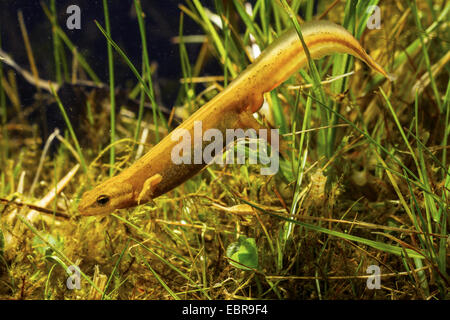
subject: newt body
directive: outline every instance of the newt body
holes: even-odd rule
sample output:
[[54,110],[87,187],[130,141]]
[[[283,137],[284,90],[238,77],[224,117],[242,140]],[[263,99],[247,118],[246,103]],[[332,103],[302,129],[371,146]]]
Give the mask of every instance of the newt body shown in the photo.
[[[252,114],[260,108],[263,102],[263,95],[276,87],[286,80],[296,71],[308,63],[307,58],[297,33],[295,29],[290,29],[265,49],[257,59],[250,65],[220,93],[203,106],[131,166],[116,176],[109,179],[99,185],[92,190],[84,193],[78,208],[82,215],[106,214],[118,209],[132,207],[149,201],[169,191],[199,172],[207,164],[173,164],[171,157],[172,150],[180,141],[171,139],[173,134],[179,128],[187,129],[193,136],[194,130],[194,121],[201,121],[203,131],[213,128],[225,133],[226,129],[240,129],[258,128],[259,124],[253,119]],[[347,53],[359,58],[376,71],[389,78],[390,77],[364,50],[356,39],[343,27],[327,21],[317,21],[303,24],[301,29],[303,37],[313,59],[318,59],[325,55],[335,53]],[[192,140],[191,150],[194,149]]]

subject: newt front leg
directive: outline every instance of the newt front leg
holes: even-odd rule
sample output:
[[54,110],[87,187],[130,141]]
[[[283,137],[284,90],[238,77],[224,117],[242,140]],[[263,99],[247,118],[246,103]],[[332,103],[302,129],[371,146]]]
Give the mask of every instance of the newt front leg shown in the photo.
[[[199,147],[201,152],[206,144],[196,145],[192,139],[179,140],[185,135],[191,137],[195,136],[196,124],[201,123],[200,135],[210,129],[219,130],[224,136],[227,129],[246,129],[258,126],[251,117],[251,113],[257,111],[262,105],[264,93],[269,92],[287,79],[296,71],[307,64],[307,58],[295,29],[291,29],[276,40],[224,90],[197,111],[130,167],[84,194],[78,207],[80,214],[87,215],[106,214],[118,209],[131,207],[144,203],[169,191],[190,178],[207,165],[204,161],[197,162],[193,151],[189,156],[192,161],[177,163],[172,156],[177,149],[194,150]],[[356,39],[342,27],[328,21],[316,21],[303,24],[302,33],[312,58],[316,59],[328,54],[337,53],[347,53],[359,58],[376,71],[389,78],[389,76],[364,50]]]

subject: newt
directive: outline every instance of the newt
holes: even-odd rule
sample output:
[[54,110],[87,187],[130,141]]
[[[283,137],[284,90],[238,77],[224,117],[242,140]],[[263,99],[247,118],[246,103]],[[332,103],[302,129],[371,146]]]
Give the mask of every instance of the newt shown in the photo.
[[[147,202],[171,190],[196,174],[205,167],[207,163],[195,164],[174,164],[171,159],[171,153],[174,147],[179,143],[172,135],[180,128],[188,130],[192,135],[194,131],[194,122],[201,121],[203,132],[212,128],[218,129],[223,133],[228,129],[240,129],[259,128],[259,123],[253,118],[253,114],[262,106],[264,99],[263,95],[277,87],[291,76],[294,72],[308,64],[307,57],[295,28],[291,28],[266,48],[248,67],[221,92],[200,108],[143,156],[132,165],[117,175],[108,179],[91,190],[84,193],[78,207],[80,215],[91,215],[108,214],[117,209],[133,207]],[[344,53],[352,55],[366,63],[370,68],[380,73],[390,80],[393,78],[376,62],[368,55],[358,41],[343,27],[329,21],[314,21],[303,24],[301,29],[304,40],[312,58],[317,59],[333,53]],[[193,140],[191,147],[193,151]]]

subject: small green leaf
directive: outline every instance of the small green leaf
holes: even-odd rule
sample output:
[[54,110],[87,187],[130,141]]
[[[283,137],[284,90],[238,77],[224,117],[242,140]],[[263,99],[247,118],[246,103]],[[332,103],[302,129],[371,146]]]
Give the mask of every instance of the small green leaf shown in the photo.
[[255,238],[248,238],[245,236],[241,236],[238,241],[233,243],[229,245],[226,251],[227,257],[239,263],[232,262],[231,260],[230,264],[237,268],[244,270],[250,270],[258,268],[258,254],[256,246]]
[[46,236],[45,234],[45,239],[51,246],[47,245],[43,240],[36,236],[33,239],[33,246],[36,250],[38,252],[47,258],[52,255],[54,254],[54,250],[51,248],[54,247],[58,249],[63,249],[63,244],[62,240],[55,237],[53,235],[47,234]]

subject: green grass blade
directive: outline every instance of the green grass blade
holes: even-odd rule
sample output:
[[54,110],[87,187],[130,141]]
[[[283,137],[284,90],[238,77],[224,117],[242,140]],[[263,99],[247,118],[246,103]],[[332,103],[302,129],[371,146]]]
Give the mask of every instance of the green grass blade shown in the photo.
[[[58,35],[55,30],[56,29],[52,28],[53,48],[54,57],[55,65],[56,80],[58,84],[62,83],[61,69],[60,54],[60,41]],[[57,16],[56,5],[55,0],[51,0],[50,8],[53,21],[52,20],[52,25],[57,25]]]
[[184,19],[184,15],[182,12],[180,15],[179,40],[180,38],[179,45],[180,58],[184,83],[183,90],[184,88],[184,95],[186,96],[188,107],[189,112],[193,114],[193,99],[195,95],[195,86],[192,82],[192,71],[191,66],[189,60],[188,53],[185,45],[183,35]]
[[[151,71],[146,39],[147,39],[145,28],[145,24],[143,20],[144,13],[143,13],[140,0],[135,0],[134,2],[136,10],[141,38],[142,46],[143,58],[143,62],[145,67],[146,73],[146,77],[148,81],[149,90],[152,92],[152,96],[154,96],[154,92]],[[153,119],[155,127],[155,141],[157,144],[160,140],[159,133],[159,126],[158,113],[160,118],[164,124],[165,120],[157,104],[155,99],[151,99],[152,111],[153,115]],[[166,126],[167,129],[167,123]]]
[[[304,40],[303,36],[301,32],[301,28],[298,22],[295,14],[292,9],[285,0],[281,0],[282,5],[288,14],[292,23],[294,26],[300,39],[303,48],[308,60],[309,69],[312,75],[313,85],[313,91],[318,100],[325,104],[326,104],[326,97],[321,83],[320,76],[319,72],[314,61],[311,56],[308,48]],[[318,153],[321,155],[326,155],[329,159],[331,156],[327,147],[327,140],[326,131],[321,130],[318,134]],[[319,110],[321,117],[321,125],[329,125],[329,114],[322,107]]]
[[[6,97],[3,85],[4,72],[3,69],[3,64],[0,59],[0,118],[3,138],[0,142],[1,150],[1,155],[0,162],[4,165],[6,164],[6,160],[9,156],[9,144],[8,131],[6,125],[8,121],[7,112]],[[0,33],[0,49],[2,46],[1,31]],[[1,60],[1,55],[0,58]]]
[[379,0],[370,0],[368,1],[358,1],[356,10],[357,12],[356,14],[359,21],[359,23],[357,26],[355,34],[356,39],[360,39],[367,26],[367,23],[370,17],[373,13],[367,9],[372,6],[377,6],[379,2]]
[[[405,63],[409,61],[410,57],[414,55],[423,43],[424,42],[428,43],[431,39],[431,35],[426,38],[423,38],[414,40],[406,49],[401,51],[394,59],[393,65],[392,69],[395,70]],[[448,20],[448,16],[450,13],[450,2],[447,3],[436,21],[435,21],[425,30],[425,34],[429,35],[435,31],[441,24]],[[379,74],[374,76],[373,83],[374,86],[378,85],[381,82],[385,80],[385,77]]]
[[[63,260],[64,260],[66,265],[75,265],[75,263],[70,260],[65,254],[48,241],[47,240],[29,221],[21,215],[20,214],[16,216],[35,234],[35,235],[49,247]],[[102,290],[98,288],[94,282],[83,272],[79,270],[82,277],[97,291],[101,294],[103,294]]]
[[242,198],[241,201],[263,212],[264,213],[280,219],[285,221],[293,223],[303,227],[309,230],[324,233],[333,236],[351,241],[353,241],[367,245],[375,249],[386,252],[401,256],[404,249],[408,253],[409,257],[413,258],[424,259],[425,257],[424,255],[413,250],[409,248],[406,248],[390,245],[383,242],[371,240],[364,238],[328,229],[314,225],[295,220],[276,214],[267,211],[261,208],[257,207],[253,204],[249,202]]
[[88,172],[88,169],[80,146],[76,135],[68,116],[62,103],[58,95],[54,90],[54,89],[51,85],[50,87],[51,91],[57,102],[57,104],[64,119],[71,137],[75,145],[75,148],[79,157],[81,164],[82,167],[90,184],[90,180]]
[[[109,78],[110,100],[110,141],[111,145],[110,152],[110,163],[109,174],[111,178],[114,174],[115,154],[115,148],[114,143],[116,139],[115,137],[116,133],[116,112],[115,93],[114,66],[113,53],[111,43],[107,42],[108,68]],[[104,18],[105,18],[106,32],[110,38],[111,36],[111,32],[108,9],[107,0],[103,0]]]
[[[146,83],[133,64],[129,59],[125,53],[108,35],[102,26],[96,21],[95,22],[96,24],[99,29],[111,44],[116,51],[122,58],[136,77],[140,83],[143,87],[146,94],[152,102],[156,105],[156,100],[155,100],[153,91],[149,88]],[[167,130],[168,128],[167,123],[164,123],[166,128]]]
[[[353,64],[354,58],[350,55],[344,54],[346,55],[335,55],[333,58],[332,76],[336,76],[348,73],[352,64]],[[355,36],[357,1],[353,0],[351,1],[347,1],[344,16],[343,27],[347,29],[351,33]],[[331,127],[327,130],[327,154],[331,156],[334,152],[336,130],[335,126],[338,120],[337,116],[334,113],[330,115],[330,123]],[[345,77],[333,82],[331,85],[332,92],[336,95],[340,94],[345,91],[348,83],[348,78]],[[338,101],[334,101],[333,110],[339,110],[340,104]]]
[[[197,285],[194,280],[193,280],[185,273],[178,268],[172,263],[168,260],[163,257],[142,243],[135,239],[131,239],[133,240],[142,248],[150,253],[155,256],[170,268],[173,270],[185,279],[193,286],[197,286]],[[203,292],[208,299],[211,299],[204,288],[199,288],[199,290]]]
[[447,86],[446,92],[443,105],[444,105],[444,110],[446,110],[445,124],[444,128],[444,134],[442,144],[443,149],[442,156],[442,163],[444,167],[444,171],[445,173],[445,168],[447,164],[447,154],[448,138],[450,134],[450,81],[448,81]]
[[176,300],[180,300],[180,298],[178,296],[166,283],[151,266],[145,258],[138,252],[137,253],[137,254],[139,258],[148,268],[156,279],[167,292]]
[[262,31],[259,29],[258,25],[254,22],[255,12],[253,13],[253,17],[250,17],[246,11],[241,1],[242,0],[233,0],[233,2],[238,13],[247,28],[247,33],[250,33],[255,37],[256,43],[261,44],[263,43]]
[[236,71],[232,67],[230,63],[225,63],[227,62],[226,57],[227,56],[225,47],[220,38],[211,21],[208,17],[206,13],[205,9],[199,0],[192,0],[202,20],[208,34],[211,36],[213,44],[214,44],[221,59],[231,76],[235,78],[237,75]]
[[429,55],[427,49],[425,45],[424,36],[424,31],[419,16],[417,8],[416,0],[410,0],[410,6],[412,10],[416,25],[419,32],[419,38],[421,45],[423,56],[428,74],[429,74],[430,81],[433,92],[435,96],[436,102],[441,113],[443,112],[443,109],[439,92],[437,88],[436,84],[431,68],[431,64]]
[[86,72],[90,77],[96,84],[100,84],[101,82],[100,78],[96,75],[83,56],[78,51],[75,46],[70,40],[64,32],[55,22],[50,11],[45,4],[46,3],[41,2],[42,7],[47,17],[52,24],[53,27],[59,38],[62,39],[65,44],[71,51],[73,53],[77,52],[77,59],[80,65]]
[[117,259],[113,269],[105,285],[104,290],[102,295],[101,300],[103,300],[109,296],[106,293],[113,278],[124,255],[124,254],[128,248],[129,244],[129,239],[121,253]]

